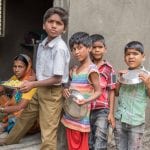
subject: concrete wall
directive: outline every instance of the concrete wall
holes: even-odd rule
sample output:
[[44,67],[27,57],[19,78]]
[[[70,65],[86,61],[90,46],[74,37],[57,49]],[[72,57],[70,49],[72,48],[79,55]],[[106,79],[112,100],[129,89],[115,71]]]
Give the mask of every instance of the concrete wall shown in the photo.
[[[115,67],[116,71],[120,69],[125,69],[126,67],[123,56],[124,54],[123,50],[125,45],[129,42],[133,40],[137,40],[141,41],[144,45],[145,49],[146,59],[144,63],[146,69],[150,70],[150,51],[149,53],[150,45],[149,41],[150,37],[150,16],[149,12],[150,8],[150,0],[66,0],[54,0],[55,4],[68,9],[70,14],[69,19],[68,36],[68,40],[74,32],[83,31],[87,32],[91,34],[98,33],[104,35],[108,49],[106,57],[113,65]],[[146,112],[146,129],[148,129],[144,138],[147,149],[148,150],[150,145],[149,143],[150,137],[149,129],[150,127],[150,102],[149,100]]]
[[121,68],[125,68],[125,65],[123,61],[123,49],[126,43],[132,40],[138,40],[144,43],[146,56],[145,67],[150,70],[150,52],[149,54],[150,45],[149,41],[150,37],[150,17],[149,13],[150,7],[150,1],[148,0],[93,0],[71,0],[68,2],[69,8],[69,12],[70,16],[69,23],[68,38],[75,32],[80,31],[84,31],[90,33],[90,34],[97,33],[104,35],[108,49],[107,55],[106,56],[110,62],[114,65],[115,69],[117,70]]

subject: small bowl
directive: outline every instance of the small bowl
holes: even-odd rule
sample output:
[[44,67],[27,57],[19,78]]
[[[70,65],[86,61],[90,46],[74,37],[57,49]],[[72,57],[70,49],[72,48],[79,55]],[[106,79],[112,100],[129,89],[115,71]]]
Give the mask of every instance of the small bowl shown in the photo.
[[129,71],[121,76],[120,75],[118,79],[120,83],[125,84],[130,84],[128,85],[132,84],[130,85],[134,84],[138,84],[142,82],[143,81],[139,79],[139,75],[140,73],[144,73],[148,74],[148,72],[142,69],[136,69],[132,70],[127,70]]
[[87,110],[88,104],[78,105],[75,101],[80,99],[84,99],[83,95],[78,91],[73,89],[74,90],[70,90],[70,94],[71,93],[69,97],[70,98],[65,99],[64,103],[63,108],[66,114],[67,114],[73,118],[79,120],[80,120],[84,117],[86,116],[87,112]]

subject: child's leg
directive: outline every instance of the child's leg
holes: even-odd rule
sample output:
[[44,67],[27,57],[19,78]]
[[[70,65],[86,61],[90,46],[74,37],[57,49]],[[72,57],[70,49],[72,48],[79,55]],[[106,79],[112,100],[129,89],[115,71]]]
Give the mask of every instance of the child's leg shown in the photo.
[[[148,129],[147,126],[144,132],[143,139],[143,145],[142,143],[143,147],[142,149],[145,150],[149,150],[150,148],[150,127]],[[150,124],[148,125],[150,126]]]
[[95,117],[95,121],[93,125],[94,133],[94,142],[93,140],[94,144],[92,150],[102,149],[105,150],[107,149],[108,133],[108,128],[109,130],[108,125],[109,125],[108,122],[108,113],[109,113],[108,109],[99,109],[101,110],[96,110],[92,111],[92,116]]
[[89,150],[88,141],[88,133],[82,132],[81,132],[67,128],[66,129],[67,138],[68,146],[68,150]]
[[25,135],[32,126],[37,118],[38,116],[38,111],[39,107],[37,97],[37,93],[35,93],[35,94],[32,98],[32,99],[28,105],[24,110],[21,115],[17,120],[15,125],[12,129],[8,135],[5,140],[0,141],[0,145],[6,144],[7,145],[11,144],[15,144],[19,142],[21,138]]
[[128,150],[128,132],[125,127],[123,123],[120,122],[122,121],[116,120],[116,127],[114,131],[114,134],[116,145],[117,150]]
[[144,128],[144,124],[137,126],[131,126],[130,130],[128,134],[128,150],[142,150],[142,143]]
[[57,133],[60,120],[61,113],[62,109],[62,101],[63,103],[62,96],[62,90],[61,86],[52,86],[50,87],[41,87],[38,89],[39,95],[39,117],[41,132],[41,141],[42,139],[41,148],[39,149],[44,150],[57,150]]
[[95,117],[94,112],[93,114],[91,110],[90,119],[90,121],[91,131],[89,135],[89,148],[90,150],[94,149],[94,145],[95,141],[94,136],[95,131],[95,127],[96,115]]

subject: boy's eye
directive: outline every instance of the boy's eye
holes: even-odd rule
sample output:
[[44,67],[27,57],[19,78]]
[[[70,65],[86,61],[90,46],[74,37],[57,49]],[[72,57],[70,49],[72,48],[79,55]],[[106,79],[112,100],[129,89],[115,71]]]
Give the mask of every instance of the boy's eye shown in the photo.
[[74,48],[72,48],[72,51],[81,50],[82,48],[82,46],[78,46]]
[[51,20],[48,20],[48,23],[53,23],[55,21]]
[[80,50],[82,49],[82,46],[78,46],[77,49]]
[[104,47],[102,46],[93,46],[93,49],[99,48],[100,49]]
[[48,19],[48,23],[52,23],[51,24],[55,23],[57,25],[63,25],[63,23],[59,21],[49,20]]
[[126,56],[134,55],[135,56],[140,54],[136,52],[131,52],[133,53],[126,53]]
[[63,23],[58,21],[55,23],[58,25],[63,25]]

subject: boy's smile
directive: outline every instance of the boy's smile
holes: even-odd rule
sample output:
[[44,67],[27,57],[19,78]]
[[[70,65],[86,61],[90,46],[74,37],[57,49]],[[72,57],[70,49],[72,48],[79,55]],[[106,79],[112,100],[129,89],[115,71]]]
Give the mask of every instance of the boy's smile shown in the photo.
[[143,54],[137,50],[135,49],[128,49],[125,53],[125,54],[124,58],[127,65],[128,65],[130,69],[134,69],[139,68],[142,64],[144,60],[144,54]]

